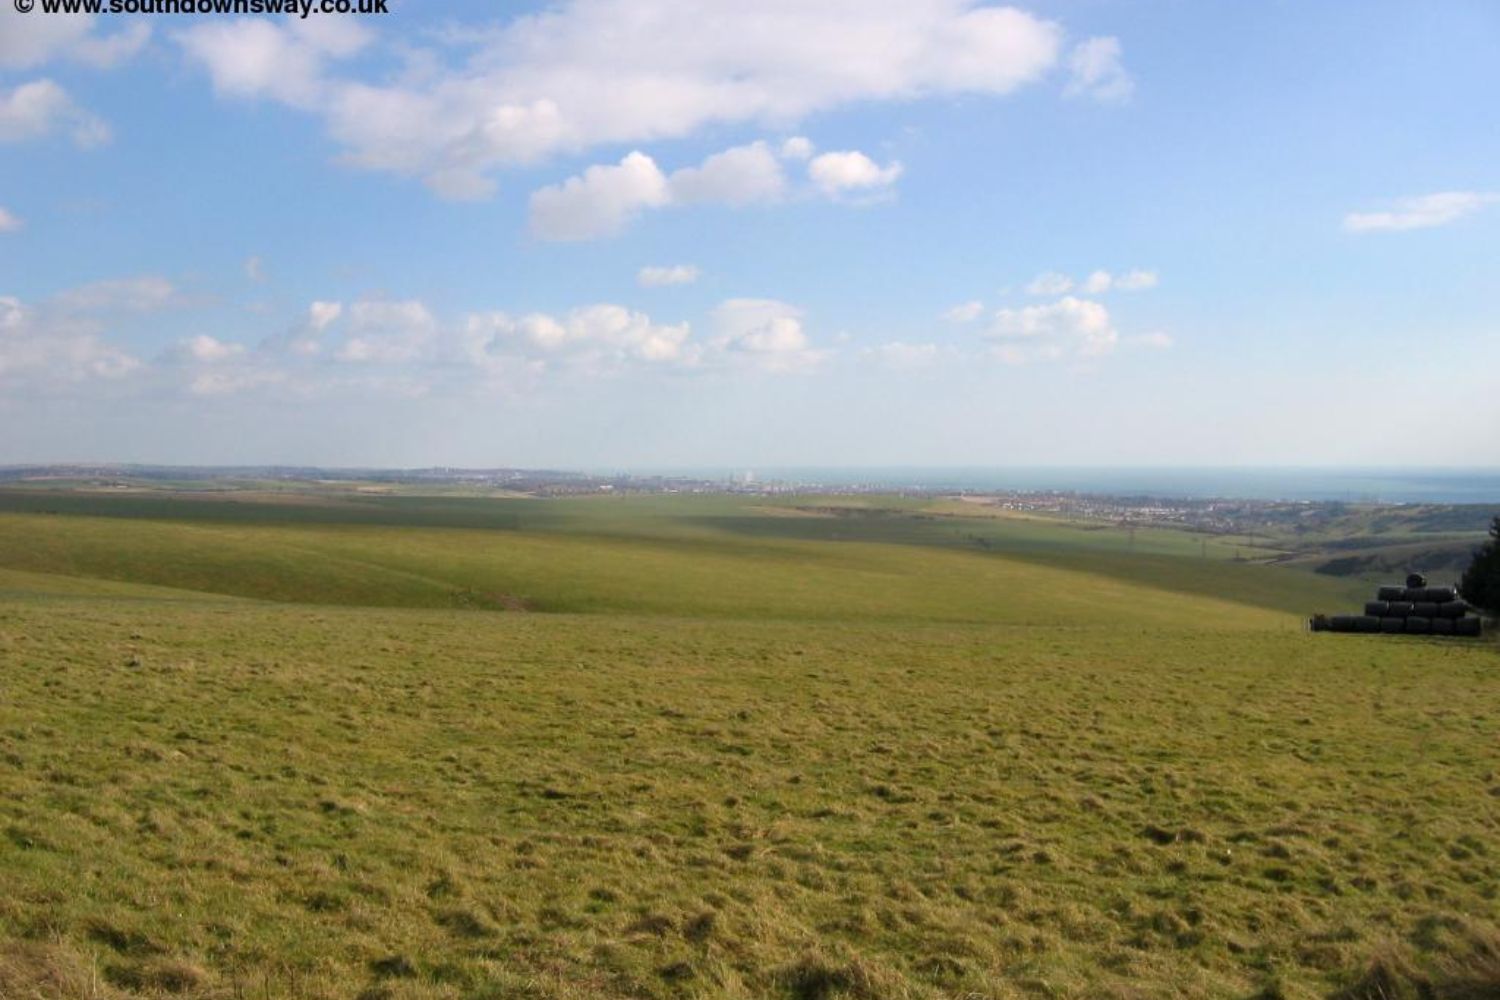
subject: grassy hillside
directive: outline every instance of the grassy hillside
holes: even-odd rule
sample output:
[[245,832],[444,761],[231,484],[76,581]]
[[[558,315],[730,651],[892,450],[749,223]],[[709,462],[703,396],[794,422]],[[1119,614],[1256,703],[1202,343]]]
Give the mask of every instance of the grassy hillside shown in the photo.
[[729,498],[446,507],[394,521],[302,517],[318,503],[293,497],[290,517],[208,515],[205,509],[0,515],[0,998],[774,998],[797,1000],[1008,997],[1479,998],[1500,992],[1500,661],[1494,643],[1305,634],[1295,612],[1338,598],[1337,583],[1312,574],[1167,553],[1112,551],[1008,524],[1010,549],[914,539],[903,516],[886,538],[833,539],[748,521],[880,522],[890,516],[828,514],[825,499],[756,512]]
[[[1189,533],[1147,529],[1134,534],[1033,519],[950,517],[927,512],[923,501],[705,496],[590,498],[560,500],[399,497],[189,497],[0,492],[0,518],[0,567],[193,589],[273,600],[420,607],[523,605],[549,611],[613,611],[741,617],[893,617],[958,621],[1052,621],[1081,613],[1158,620],[1169,593],[1188,603],[1165,611],[1170,619],[1206,597],[1305,615],[1358,603],[1368,587],[1363,583],[1231,562],[1227,541],[1209,550]],[[1200,613],[1224,617],[1228,611],[1204,607]]]

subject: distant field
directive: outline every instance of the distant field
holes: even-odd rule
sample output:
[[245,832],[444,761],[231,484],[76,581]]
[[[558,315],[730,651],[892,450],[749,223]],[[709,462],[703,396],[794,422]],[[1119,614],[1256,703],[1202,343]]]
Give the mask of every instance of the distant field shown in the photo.
[[1180,532],[1112,532],[1017,518],[953,518],[918,501],[786,498],[197,497],[0,493],[0,997],[221,998],[775,997],[802,1000],[991,997],[1475,998],[1500,996],[1500,659],[1495,643],[1305,634],[1302,616],[1357,601],[1365,586],[1301,570],[1247,565]]
[[[1363,599],[1367,583],[1259,567],[1224,566],[1242,551],[1235,541],[1147,527],[1135,531],[1038,519],[950,516],[924,500],[705,496],[603,497],[552,500],[449,497],[315,495],[290,497],[0,492],[0,567],[175,586],[277,600],[429,607],[465,606],[488,595],[516,595],[553,611],[629,610],[745,617],[891,614],[945,620],[1012,620],[1020,610],[1071,598],[1107,581],[1306,614]],[[993,589],[1023,563],[1043,577],[1062,569],[1096,578],[1064,587],[1045,583],[1002,592]],[[1077,607],[1110,615],[1131,612],[1115,590],[1103,606],[1084,600]]]

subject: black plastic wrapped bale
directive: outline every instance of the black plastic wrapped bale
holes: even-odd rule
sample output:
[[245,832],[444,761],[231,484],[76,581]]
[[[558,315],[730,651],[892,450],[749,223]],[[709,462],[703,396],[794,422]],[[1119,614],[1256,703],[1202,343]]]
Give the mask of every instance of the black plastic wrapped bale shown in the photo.
[[1403,591],[1402,601],[1413,603],[1425,601],[1427,593],[1427,588],[1423,587],[1417,588],[1408,588]]
[[1367,602],[1364,607],[1364,614],[1368,616],[1373,616],[1377,618],[1389,616],[1389,601],[1378,600],[1371,602]]
[[1377,599],[1381,601],[1398,601],[1404,599],[1405,588],[1397,586],[1381,586],[1378,590],[1377,595]]
[[1413,615],[1405,618],[1405,632],[1408,634],[1431,634],[1431,618]]
[[1453,600],[1438,605],[1438,616],[1447,619],[1455,619],[1462,618],[1468,610],[1468,604],[1461,600]]
[[1389,603],[1387,617],[1403,618],[1413,613],[1414,606],[1412,602],[1404,601],[1394,601]]
[[1455,620],[1441,617],[1432,619],[1430,624],[1432,634],[1437,635],[1452,635],[1454,631]]
[[1362,633],[1376,633],[1380,631],[1381,616],[1367,615],[1355,617],[1355,631]]
[[1398,634],[1405,631],[1405,619],[1396,617],[1388,617],[1380,619],[1380,629],[1382,633],[1391,634]]
[[1458,595],[1453,587],[1428,587],[1425,599],[1430,602],[1441,604],[1453,601],[1457,599]]
[[1406,582],[1407,589],[1424,588],[1427,583],[1426,579],[1422,574],[1416,573],[1407,575]]
[[1317,632],[1329,631],[1329,626],[1327,617],[1322,614],[1314,614],[1308,621],[1308,626],[1310,631]]
[[1329,619],[1330,629],[1335,632],[1354,632],[1356,629],[1356,624],[1357,616],[1347,615],[1334,615]]
[[1481,635],[1481,620],[1476,617],[1466,617],[1453,620],[1453,632],[1454,636],[1476,637]]
[[1413,615],[1430,619],[1437,617],[1438,613],[1439,605],[1431,602],[1418,602],[1413,605]]

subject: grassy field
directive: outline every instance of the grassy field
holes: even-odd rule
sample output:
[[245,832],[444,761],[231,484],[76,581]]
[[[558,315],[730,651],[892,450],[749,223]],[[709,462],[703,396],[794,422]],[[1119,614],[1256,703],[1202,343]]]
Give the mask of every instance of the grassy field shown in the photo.
[[1169,532],[1134,539],[1014,518],[977,526],[911,502],[797,498],[665,497],[541,501],[463,497],[109,497],[35,493],[0,501],[0,997],[397,998],[777,997],[801,1000],[993,997],[1476,998],[1500,996],[1500,664],[1494,642],[1306,634],[1300,617],[1359,599],[1346,580],[1244,564]]

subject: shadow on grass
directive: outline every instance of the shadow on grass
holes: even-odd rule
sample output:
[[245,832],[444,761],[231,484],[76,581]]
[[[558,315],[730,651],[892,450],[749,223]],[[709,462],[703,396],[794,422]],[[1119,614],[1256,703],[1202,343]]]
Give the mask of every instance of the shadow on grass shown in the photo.
[[1347,985],[1330,995],[1329,1000],[1495,1000],[1500,997],[1500,930],[1462,927],[1459,940],[1424,963],[1416,960],[1410,950],[1394,945],[1381,948]]

